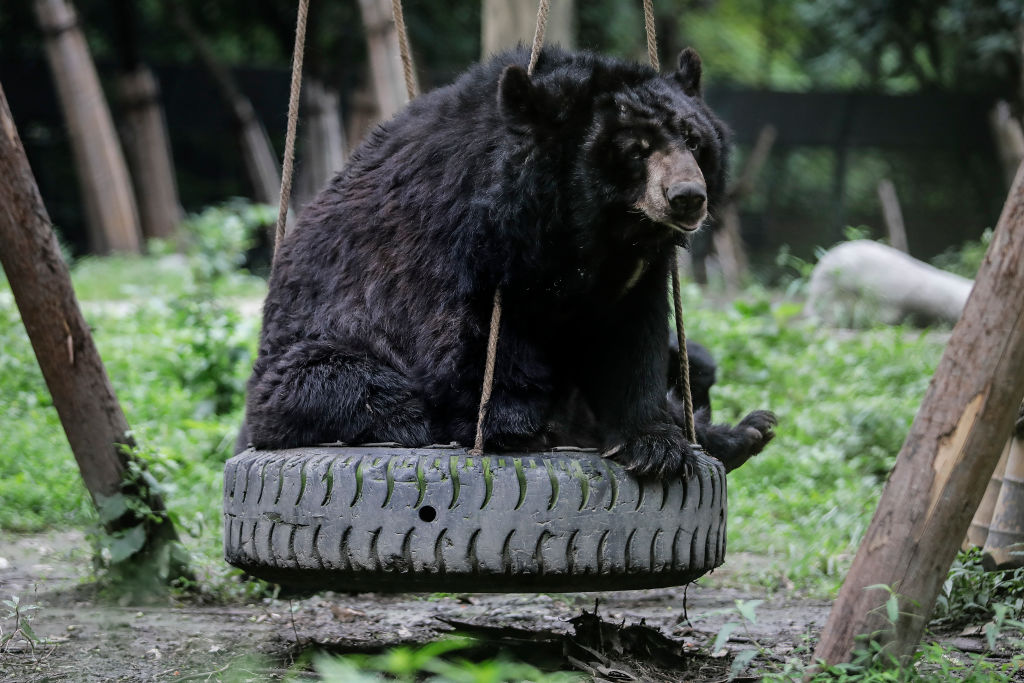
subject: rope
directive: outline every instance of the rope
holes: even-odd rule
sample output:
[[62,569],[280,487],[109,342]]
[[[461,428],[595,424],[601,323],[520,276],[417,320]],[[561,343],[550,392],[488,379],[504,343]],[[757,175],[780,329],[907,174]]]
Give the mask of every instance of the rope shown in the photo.
[[399,45],[399,50],[403,68],[403,73],[407,94],[410,101],[416,98],[418,94],[410,50],[408,36],[405,24],[402,4],[401,0],[392,0],[393,17]]
[[655,20],[653,8],[653,0],[643,0],[644,15],[648,55],[651,65],[657,71],[661,70],[657,51],[657,45],[655,25]]
[[294,165],[294,153],[301,85],[303,59],[309,0],[300,0],[299,5],[293,57],[286,141],[282,171],[282,178],[279,202],[279,209],[275,237],[275,252],[285,236],[287,214],[290,198]]
[[[688,355],[686,349],[686,340],[683,319],[683,313],[679,267],[678,250],[673,247],[673,257],[671,261],[671,277],[676,334],[679,350],[679,376],[677,388],[683,398],[685,415],[684,433],[689,442],[696,444],[696,437],[693,413],[693,405],[690,387]],[[657,71],[659,67],[653,0],[643,0],[647,48],[651,66]]]
[[683,398],[686,422],[684,426],[684,432],[687,440],[696,445],[696,437],[693,413],[693,404],[690,385],[688,357],[686,347],[686,339],[682,311],[683,311],[679,270],[678,250],[673,247],[674,253],[671,265],[672,269],[672,283],[674,314],[676,333],[679,349],[679,379],[677,385],[678,390]]
[[[499,285],[495,292],[489,332],[483,382],[479,407],[474,446],[470,453],[474,455],[482,454],[484,445],[483,426],[493,388],[494,373],[495,369],[497,348],[502,310],[501,305],[501,290]],[[532,75],[535,70],[543,44],[544,37],[550,6],[550,0],[539,0],[535,32],[527,74]]]
[[484,379],[481,398],[478,412],[478,416],[474,446],[470,453],[474,455],[482,455],[484,446],[483,423],[486,416],[492,391],[496,359],[496,355],[502,309],[501,302],[502,294],[499,286],[495,291],[488,341]]
[[530,60],[527,71],[528,75],[532,75],[535,69],[543,43],[547,20],[550,7],[550,0],[539,0],[535,34],[531,51]]

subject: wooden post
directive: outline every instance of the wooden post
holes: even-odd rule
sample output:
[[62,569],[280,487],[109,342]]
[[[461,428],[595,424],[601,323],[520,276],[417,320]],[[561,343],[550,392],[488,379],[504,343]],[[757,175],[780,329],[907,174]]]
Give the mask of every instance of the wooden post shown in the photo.
[[889,179],[883,179],[878,185],[877,191],[883,211],[884,220],[886,224],[891,246],[896,249],[909,254],[908,242],[899,201],[893,184]]
[[1006,459],[1006,466],[997,500],[993,510],[988,534],[985,541],[982,559],[983,566],[990,571],[1024,566],[1024,405],[1022,405]]
[[59,100],[67,124],[93,251],[100,253],[115,251],[138,253],[140,249],[139,219],[129,175],[106,100],[74,9],[67,0],[35,0],[34,5],[38,21],[44,33],[47,58],[55,81]]
[[[131,456],[123,448],[134,444],[125,418],[76,299],[69,274],[22,146],[2,86],[0,88],[0,259],[45,380],[85,484],[97,507],[118,494],[133,495],[156,513],[165,510],[160,495],[147,487],[125,492],[124,475]],[[178,540],[171,520],[165,517],[158,523],[146,519],[146,541],[139,553],[150,558],[159,558],[166,544]],[[138,522],[130,511],[116,519],[105,519],[107,532],[116,532],[130,522]],[[187,570],[178,564],[173,576],[160,578],[175,578]]]
[[[216,56],[206,39],[194,24],[183,3],[176,1],[173,5],[175,21],[192,46],[200,61],[213,78],[222,97],[228,105],[234,117],[239,130],[240,147],[253,192],[253,200],[264,204],[278,206],[281,180],[277,159],[268,135],[249,100],[242,92],[230,71]],[[270,225],[272,243],[274,227]]]
[[154,73],[145,65],[139,62],[133,70],[120,74],[117,83],[123,110],[121,127],[127,156],[137,192],[142,231],[146,238],[170,239],[184,216],[179,198],[165,119],[160,102],[159,88]]
[[392,13],[392,6],[390,0],[359,0],[359,5],[365,29],[371,74],[378,106],[378,112],[381,120],[387,120],[393,117],[408,101],[399,49],[398,38]]
[[990,123],[995,140],[998,153],[1004,168],[1004,172],[1008,183],[1011,183],[1016,174],[1017,169],[1024,160],[1024,131],[1019,120],[1013,116],[1009,104],[1004,101],[999,101],[996,105],[990,115]]
[[[481,50],[483,60],[502,50],[514,47],[518,43],[528,46],[532,44],[536,27],[538,4],[537,0],[483,0],[481,11],[481,27],[482,31]],[[574,14],[574,0],[557,0],[551,3],[545,33],[545,44],[557,44],[567,49],[572,49],[575,45]]]
[[727,287],[731,291],[738,290],[748,270],[748,261],[742,240],[740,229],[739,204],[754,190],[756,181],[765,163],[769,157],[777,135],[776,127],[766,124],[761,130],[737,180],[727,189],[725,201],[720,210],[720,225],[715,227],[712,236],[714,247],[719,257],[719,261]]
[[967,550],[973,547],[981,548],[986,545],[992,518],[1002,485],[1002,480],[1005,472],[1011,441],[1008,440],[1003,450],[994,472],[987,485],[981,502],[973,517],[961,549]]
[[314,76],[307,76],[301,92],[303,103],[302,119],[304,123],[300,131],[302,138],[302,163],[292,205],[299,207],[318,193],[334,175],[342,169],[347,155],[346,137],[342,126],[338,93]]
[[[905,663],[916,648],[939,591],[997,463],[1007,434],[1011,432],[1024,388],[1024,168],[1016,176],[972,292],[948,344],[881,497],[878,507],[820,637],[815,657],[831,665],[849,660],[861,636],[886,644],[886,651]],[[885,606],[890,594],[877,586],[886,586],[899,597],[899,615],[894,623],[888,623]]]

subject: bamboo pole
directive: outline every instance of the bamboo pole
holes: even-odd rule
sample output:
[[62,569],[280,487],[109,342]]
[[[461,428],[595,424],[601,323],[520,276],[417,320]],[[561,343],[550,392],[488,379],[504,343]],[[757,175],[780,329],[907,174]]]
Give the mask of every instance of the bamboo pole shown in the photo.
[[[948,344],[884,490],[877,509],[821,635],[814,657],[832,665],[850,659],[860,636],[885,644],[885,651],[905,664],[916,648],[939,591],[995,467],[1007,435],[1011,431],[1024,390],[1024,168],[1016,176],[970,298]],[[898,596],[899,612],[894,624],[888,621],[885,605],[892,590]]]

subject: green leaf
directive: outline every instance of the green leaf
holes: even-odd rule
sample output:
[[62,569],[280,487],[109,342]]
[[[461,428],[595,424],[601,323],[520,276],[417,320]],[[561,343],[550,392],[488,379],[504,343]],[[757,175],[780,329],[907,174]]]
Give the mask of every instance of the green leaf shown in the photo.
[[96,496],[96,504],[99,517],[100,523],[104,525],[118,519],[128,511],[128,505],[126,497],[123,493],[118,493],[108,497],[100,495]]
[[736,654],[730,667],[730,674],[729,679],[731,680],[737,677],[750,663],[758,654],[757,649],[747,649]]
[[35,633],[28,621],[22,620],[19,624],[19,628],[25,636],[27,638],[33,643],[40,641],[38,637]]
[[886,602],[886,611],[888,619],[893,625],[898,621],[899,613],[898,597],[893,593]]
[[144,525],[139,525],[122,532],[108,536],[108,547],[110,551],[111,559],[112,564],[116,564],[124,561],[140,550],[144,546],[146,539],[146,533]]
[[717,652],[725,646],[733,632],[735,632],[740,626],[739,622],[729,622],[724,624],[717,635],[712,648],[712,652]]
[[744,618],[753,624],[757,624],[756,608],[765,601],[761,600],[751,600],[747,601],[743,600],[736,600],[737,609]]

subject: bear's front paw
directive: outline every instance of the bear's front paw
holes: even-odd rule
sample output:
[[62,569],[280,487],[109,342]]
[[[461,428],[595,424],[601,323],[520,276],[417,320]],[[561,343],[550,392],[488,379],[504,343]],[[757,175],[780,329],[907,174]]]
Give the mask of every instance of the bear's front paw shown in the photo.
[[778,422],[777,418],[773,412],[766,410],[756,410],[749,414],[737,425],[737,429],[744,430],[749,440],[749,447],[748,458],[761,452],[764,448],[775,436],[774,429]]
[[639,434],[626,439],[623,443],[606,450],[604,456],[612,458],[624,465],[627,470],[639,476],[654,476],[665,478],[683,475],[688,477],[693,474],[701,448],[685,439],[682,431],[677,425],[666,423],[651,426]]
[[485,441],[488,446],[500,450],[539,450],[547,447],[541,416],[542,406],[539,401],[510,396],[503,393],[494,396],[488,405],[484,423],[484,431]]

